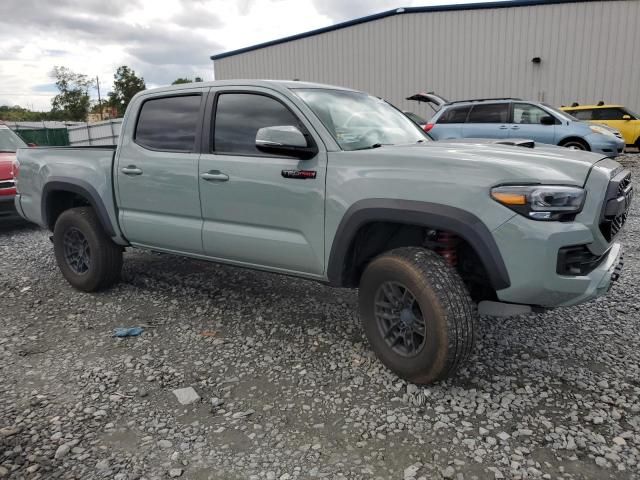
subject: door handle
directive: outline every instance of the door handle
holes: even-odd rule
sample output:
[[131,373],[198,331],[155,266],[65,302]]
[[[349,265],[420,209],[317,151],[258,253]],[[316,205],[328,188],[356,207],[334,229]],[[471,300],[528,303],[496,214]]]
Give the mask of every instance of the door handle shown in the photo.
[[520,127],[516,125],[511,127],[513,129],[511,130],[516,130],[520,129]]
[[224,182],[229,180],[229,176],[217,170],[210,170],[212,171],[200,173],[200,176],[203,180],[213,182]]
[[509,128],[505,125],[503,125],[498,128],[502,130],[508,129]]
[[136,165],[130,165],[121,169],[121,172],[127,175],[135,176],[140,175],[144,172],[143,171],[135,166]]

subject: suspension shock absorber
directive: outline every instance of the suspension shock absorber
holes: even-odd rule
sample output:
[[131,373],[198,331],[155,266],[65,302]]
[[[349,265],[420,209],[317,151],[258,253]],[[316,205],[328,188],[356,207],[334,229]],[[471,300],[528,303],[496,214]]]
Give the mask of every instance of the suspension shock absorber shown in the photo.
[[449,232],[439,231],[437,235],[437,242],[439,245],[436,250],[452,267],[456,267],[458,260],[457,251],[457,247],[459,240],[457,236]]

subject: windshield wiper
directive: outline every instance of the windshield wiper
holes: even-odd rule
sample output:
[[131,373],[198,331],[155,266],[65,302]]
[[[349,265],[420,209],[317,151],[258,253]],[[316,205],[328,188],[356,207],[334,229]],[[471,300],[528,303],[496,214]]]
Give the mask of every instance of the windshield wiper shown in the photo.
[[355,149],[352,149],[355,151],[362,150],[379,148],[383,146],[383,144],[379,143],[374,143],[372,145]]

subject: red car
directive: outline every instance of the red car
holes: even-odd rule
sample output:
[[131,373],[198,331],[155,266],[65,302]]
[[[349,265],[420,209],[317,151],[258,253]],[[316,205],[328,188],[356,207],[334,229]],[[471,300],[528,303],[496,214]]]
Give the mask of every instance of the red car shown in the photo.
[[14,161],[16,157],[16,152],[18,148],[27,147],[26,143],[5,125],[0,124],[0,219],[18,216],[14,204],[14,198],[16,193],[15,176],[15,168]]

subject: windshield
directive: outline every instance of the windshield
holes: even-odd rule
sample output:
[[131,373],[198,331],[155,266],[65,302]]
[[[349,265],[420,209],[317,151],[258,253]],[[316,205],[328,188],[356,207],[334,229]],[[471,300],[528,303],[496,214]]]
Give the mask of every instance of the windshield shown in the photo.
[[565,120],[580,122],[582,122],[581,120],[571,115],[565,111],[560,110],[547,104],[543,103],[541,104],[548,110],[549,110],[561,118]]
[[0,126],[0,152],[16,152],[18,148],[28,147],[16,134],[7,127]]
[[325,89],[296,89],[295,92],[310,108],[334,137],[343,150],[358,150],[388,145],[407,144],[428,141],[426,134],[404,114],[385,101],[365,93],[349,91]]

